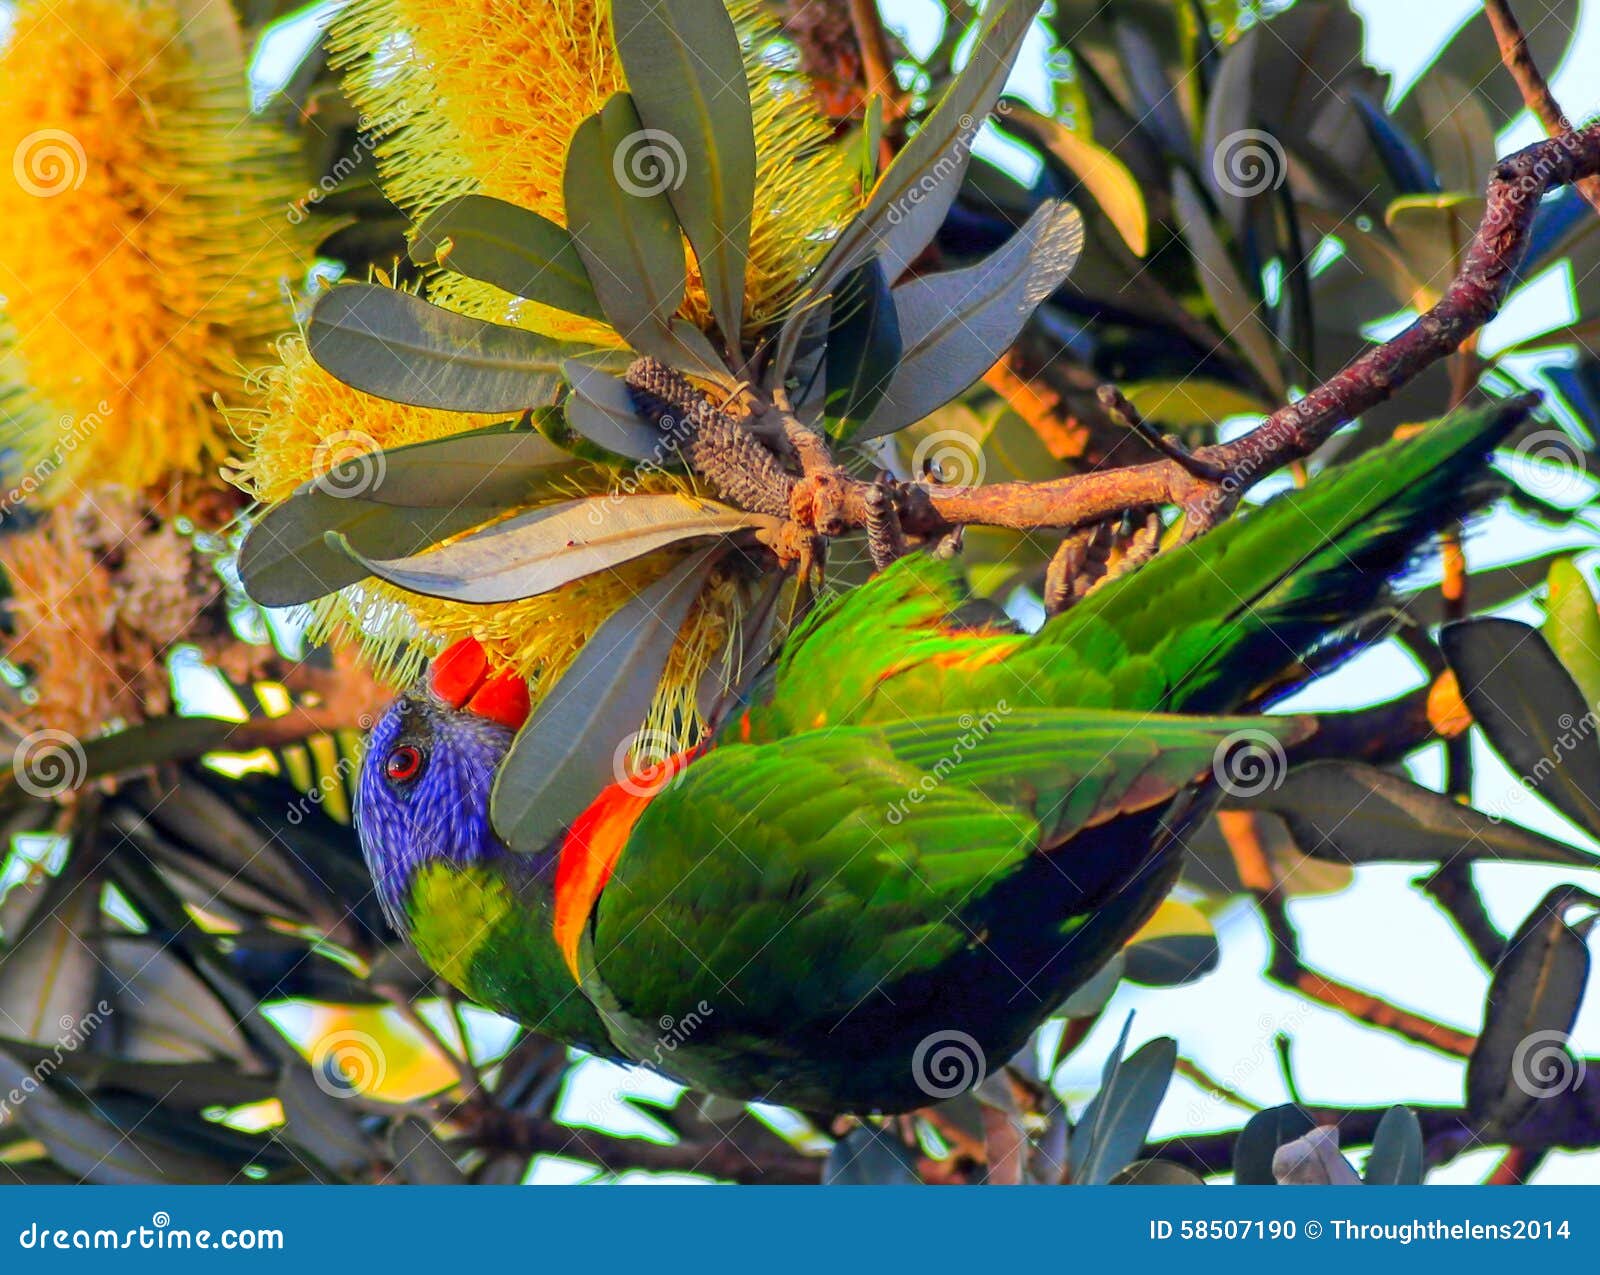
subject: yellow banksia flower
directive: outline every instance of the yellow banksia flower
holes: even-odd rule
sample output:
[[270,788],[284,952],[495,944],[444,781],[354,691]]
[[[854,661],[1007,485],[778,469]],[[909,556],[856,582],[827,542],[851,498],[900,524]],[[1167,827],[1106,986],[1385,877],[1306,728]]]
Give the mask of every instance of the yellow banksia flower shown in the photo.
[[[476,605],[415,595],[373,578],[311,603],[310,638],[361,649],[381,676],[401,686],[415,677],[423,660],[459,636],[476,636],[497,665],[514,668],[537,686],[558,676],[610,615],[682,557],[672,551],[649,555],[545,594],[505,604]],[[314,362],[300,337],[280,342],[280,362],[258,376],[259,406],[229,413],[248,446],[232,477],[252,496],[265,504],[284,499],[322,468],[328,439],[342,439],[351,450],[374,450],[433,440],[493,423],[498,419],[385,402],[348,386]],[[646,725],[677,738],[694,720],[696,696],[703,676],[717,665],[740,610],[740,586],[731,579],[712,582],[686,621]],[[618,473],[601,465],[577,464],[525,508],[618,490]],[[657,473],[638,477],[634,491],[692,493],[687,476]]]
[[[235,391],[242,371],[259,363],[288,316],[283,292],[310,260],[285,212],[297,191],[292,138],[253,117],[239,34],[220,6],[195,17],[170,0],[21,0],[0,61],[0,173],[0,295],[3,299],[5,373],[18,378],[39,411],[10,415],[9,442],[21,452],[20,469],[38,472],[44,500],[72,500],[74,489],[90,482],[136,489],[208,472],[230,449],[227,428],[214,404],[215,395]],[[81,435],[64,447],[62,429]]]
[[[415,219],[451,198],[473,192],[506,200],[564,224],[563,177],[567,144],[580,123],[626,86],[613,41],[609,0],[351,0],[334,25],[330,42],[335,62],[350,67],[346,86],[372,128],[389,136],[376,153],[388,197]],[[779,29],[757,0],[728,0],[745,49],[757,151],[757,175],[745,301],[747,323],[755,328],[785,313],[801,280],[828,247],[826,234],[856,211],[852,160],[829,142],[830,127],[812,102],[807,83],[773,56]],[[447,275],[431,288],[430,299],[476,317],[509,319],[548,336],[596,338],[595,325],[528,302],[514,302],[489,284]],[[704,324],[710,309],[699,279],[691,274],[682,314]]]

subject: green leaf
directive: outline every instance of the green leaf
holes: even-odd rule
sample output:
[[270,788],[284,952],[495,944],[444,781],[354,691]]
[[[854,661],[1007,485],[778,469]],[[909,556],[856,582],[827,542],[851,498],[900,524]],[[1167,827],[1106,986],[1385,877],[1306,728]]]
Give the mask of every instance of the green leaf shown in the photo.
[[920,1184],[915,1155],[890,1129],[863,1123],[851,1129],[832,1146],[823,1168],[822,1183],[829,1186],[900,1186]]
[[1422,1132],[1417,1116],[1405,1105],[1397,1105],[1390,1108],[1379,1122],[1365,1168],[1364,1182],[1368,1185],[1418,1185],[1422,1182],[1424,1167],[1424,1149]]
[[1455,275],[1484,215],[1486,205],[1483,197],[1464,192],[1408,195],[1393,200],[1385,210],[1385,222],[1411,269],[1433,294],[1441,293]]
[[1507,619],[1491,618],[1448,625],[1440,634],[1440,646],[1459,683],[1463,699],[1487,739],[1528,790],[1538,793],[1565,816],[1593,833],[1600,832],[1600,747],[1595,740],[1596,720],[1574,680],[1539,633],[1529,625]]
[[[359,1112],[342,1092],[343,1078],[338,1074],[315,1075],[306,1064],[290,1064],[281,1073],[278,1094],[285,1115],[281,1136],[311,1155],[318,1163],[343,1176],[354,1176],[379,1159],[379,1149],[363,1129]],[[335,1065],[331,1058],[323,1063],[326,1068]]]
[[100,883],[91,877],[57,877],[25,933],[7,936],[9,942],[0,954],[0,1005],[4,1005],[5,1036],[50,1047],[69,1040],[76,1048],[85,1012],[92,1008],[99,962],[88,940],[96,928],[100,909]]
[[1279,399],[1285,396],[1286,388],[1278,361],[1278,346],[1263,316],[1263,303],[1258,291],[1247,286],[1228,251],[1196,186],[1182,170],[1173,172],[1173,209],[1196,263],[1196,273],[1224,334],[1242,351],[1264,383]]
[[834,436],[848,439],[856,426],[867,419],[884,394],[901,358],[902,345],[895,303],[881,265],[876,259],[868,261],[847,276],[832,301],[825,357],[825,415]]
[[[635,144],[664,146],[677,171],[665,172],[667,194],[695,254],[719,328],[730,351],[740,348],[745,279],[756,177],[756,149],[750,99],[739,36],[723,0],[613,0],[613,24],[618,52],[637,113],[646,132]],[[625,166],[637,149],[618,157]]]
[[682,236],[676,214],[661,187],[634,182],[625,165],[643,130],[630,97],[620,92],[609,99],[600,113],[584,119],[574,134],[567,153],[564,184],[568,226],[608,321],[635,349],[662,357],[662,346],[670,344],[669,321],[685,295],[686,271]]
[[1109,1186],[1204,1186],[1204,1179],[1186,1167],[1171,1162],[1158,1159],[1145,1159],[1136,1161],[1110,1178]]
[[238,569],[246,593],[260,605],[280,607],[306,603],[360,581],[370,574],[357,557],[326,544],[326,533],[338,533],[360,555],[380,559],[404,557],[498,516],[502,506],[468,506],[428,510],[397,507],[359,498],[340,498],[321,491],[305,490],[274,506],[258,519],[247,534],[239,552]]
[[1235,1142],[1233,1164],[1235,1185],[1277,1185],[1277,1180],[1273,1172],[1273,1160],[1278,1149],[1311,1132],[1316,1127],[1314,1122],[1300,1107],[1290,1104],[1267,1109],[1257,1113],[1246,1123]]
[[572,389],[564,404],[567,423],[578,435],[611,454],[658,466],[675,466],[681,463],[676,450],[677,435],[663,430],[639,417],[626,381],[573,361],[564,370]]
[[1082,250],[1083,220],[1071,205],[1059,201],[1043,204],[1020,230],[984,261],[964,269],[919,278],[893,291],[903,355],[883,398],[857,436],[862,439],[882,436],[913,424],[972,385],[1014,341],[1031,313],[1067,277]]
[[[1541,630],[1545,639],[1575,682],[1587,706],[1592,710],[1600,710],[1600,616],[1595,599],[1582,572],[1570,557],[1563,556],[1551,564],[1548,579],[1547,619]],[[1478,602],[1476,590],[1471,596]]]
[[[531,428],[510,422],[437,439],[340,459],[301,490],[416,509],[451,509],[462,506],[503,507],[524,503],[577,465],[576,459]],[[583,366],[571,360],[567,366]]]
[[1126,977],[1132,982],[1155,987],[1175,987],[1190,984],[1214,970],[1220,961],[1220,946],[1214,935],[1191,934],[1187,935],[1171,935],[1132,944],[1126,950]]
[[[1573,886],[1559,886],[1544,897],[1510,941],[1490,983],[1483,1024],[1466,1071],[1466,1106],[1469,1113],[1495,1130],[1509,1130],[1529,1114],[1540,1099],[1561,1095],[1583,1080],[1582,1065],[1568,1052],[1568,1041],[1582,1001],[1590,965],[1586,936],[1595,921],[1600,899]],[[1566,913],[1580,906],[1590,912],[1575,924],[1567,922]]]
[[714,546],[689,557],[606,619],[563,675],[545,693],[512,744],[496,778],[491,798],[492,823],[508,847],[529,854],[544,849],[582,812],[604,786],[613,781],[616,758],[643,723],[680,630],[720,555]]
[[98,945],[99,957],[112,981],[112,1032],[119,1056],[146,1062],[196,1062],[227,1058],[249,1067],[255,1057],[226,1006],[194,972],[156,940],[146,936],[120,936],[107,939]]
[[1132,1019],[1130,1014],[1117,1044],[1105,1065],[1101,1088],[1071,1135],[1072,1180],[1079,1185],[1103,1185],[1132,1162],[1147,1140],[1149,1129],[1167,1089],[1176,1060],[1176,1041],[1165,1037],[1153,1039],[1124,1061],[1123,1054]]
[[1440,794],[1370,766],[1330,759],[1293,767],[1278,787],[1247,799],[1227,799],[1224,804],[1237,808],[1274,811],[1287,823],[1299,848],[1311,857],[1353,864],[1382,862],[1511,861],[1595,868],[1595,857],[1505,820],[1494,819]]
[[[995,104],[1043,0],[996,0],[985,11],[968,62],[907,144],[900,150],[873,189],[863,210],[845,227],[808,285],[807,294],[814,299],[830,295],[844,277],[874,254],[881,258],[886,276],[892,283],[934,237],[955,199],[967,167],[973,138]],[[778,340],[774,371],[781,378],[787,374],[795,347],[806,324],[808,307],[801,305],[785,323]]]
[[[579,498],[503,521],[438,550],[414,556],[384,560],[358,557],[368,572],[410,592],[477,604],[506,602],[543,594],[570,582],[686,540],[726,536],[748,529],[777,527],[777,520],[679,494],[616,495]],[[355,547],[340,541],[354,556]]]
[[1131,172],[1112,152],[1094,142],[1092,138],[1034,110],[1019,101],[1008,101],[1004,114],[1005,126],[1023,133],[1080,183],[1134,254],[1143,258],[1149,249],[1148,216],[1142,192]]
[[561,363],[585,348],[447,311],[411,294],[376,285],[352,283],[333,287],[315,306],[308,326],[308,348],[319,365],[352,387],[386,400],[422,407],[464,412],[517,412],[554,401]]
[[476,194],[450,199],[431,214],[417,231],[409,252],[417,264],[440,263],[452,271],[491,284],[507,292],[582,317],[602,322],[606,319],[577,249],[567,229],[535,212],[498,199]]

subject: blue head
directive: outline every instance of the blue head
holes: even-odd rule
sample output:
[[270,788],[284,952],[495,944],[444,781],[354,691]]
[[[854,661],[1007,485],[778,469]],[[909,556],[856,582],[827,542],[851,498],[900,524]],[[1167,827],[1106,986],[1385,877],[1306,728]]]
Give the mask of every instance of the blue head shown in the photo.
[[435,861],[465,867],[506,853],[490,822],[490,795],[496,772],[527,709],[526,684],[505,675],[492,679],[475,641],[463,662],[460,643],[436,660],[431,689],[419,689],[400,696],[382,716],[369,737],[356,791],[355,826],[385,914],[400,932],[406,933],[404,904],[413,876],[421,866]]

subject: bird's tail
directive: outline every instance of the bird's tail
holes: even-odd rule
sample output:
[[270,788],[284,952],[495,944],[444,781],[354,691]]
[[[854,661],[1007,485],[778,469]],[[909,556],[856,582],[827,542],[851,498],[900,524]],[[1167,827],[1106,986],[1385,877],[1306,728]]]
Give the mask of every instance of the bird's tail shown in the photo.
[[1408,564],[1427,536],[1484,506],[1502,487],[1486,470],[1486,460],[1498,442],[1526,416],[1526,403],[1509,402],[1450,416],[1401,441],[1388,443],[1288,494],[1223,525],[1183,548],[1163,554],[1137,572],[1098,591],[1045,627],[1039,639],[1073,649],[1113,644],[1116,659],[1146,668],[1166,686],[1163,707],[1175,712],[1232,711],[1294,686],[1376,616],[1389,581]]

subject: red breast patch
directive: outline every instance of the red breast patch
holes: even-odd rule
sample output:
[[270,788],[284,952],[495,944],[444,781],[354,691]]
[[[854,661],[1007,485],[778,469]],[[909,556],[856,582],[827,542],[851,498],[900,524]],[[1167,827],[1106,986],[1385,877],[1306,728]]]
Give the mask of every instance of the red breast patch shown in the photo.
[[574,821],[559,851],[554,886],[554,936],[575,981],[581,981],[578,965],[578,952],[583,930],[636,823],[650,802],[704,750],[703,745],[680,753],[632,774],[627,780],[607,786]]
[[431,687],[435,695],[453,707],[477,714],[514,730],[522,726],[530,713],[530,700],[526,680],[509,669],[492,675],[489,660],[479,641],[469,636],[456,641],[434,659],[431,671]]

